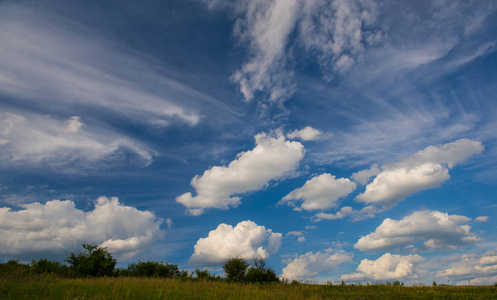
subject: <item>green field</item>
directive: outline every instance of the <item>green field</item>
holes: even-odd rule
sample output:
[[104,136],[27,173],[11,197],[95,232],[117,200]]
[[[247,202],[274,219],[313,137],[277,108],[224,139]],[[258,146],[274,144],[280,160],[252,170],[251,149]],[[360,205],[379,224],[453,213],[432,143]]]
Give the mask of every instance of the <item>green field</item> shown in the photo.
[[431,287],[404,287],[381,285],[355,286],[296,284],[255,284],[233,283],[222,281],[201,281],[174,279],[142,278],[130,277],[74,279],[40,275],[27,278],[1,278],[0,285],[0,299],[497,299],[497,287],[492,286],[480,287],[476,286],[460,287],[447,286]]

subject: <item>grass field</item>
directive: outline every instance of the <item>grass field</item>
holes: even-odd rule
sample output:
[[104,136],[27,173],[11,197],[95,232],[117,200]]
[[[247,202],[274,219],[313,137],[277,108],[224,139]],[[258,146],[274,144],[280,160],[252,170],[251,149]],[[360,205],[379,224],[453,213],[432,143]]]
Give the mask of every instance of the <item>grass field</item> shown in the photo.
[[221,281],[198,281],[175,279],[141,278],[131,277],[103,278],[73,279],[42,275],[36,276],[31,275],[27,278],[4,277],[0,279],[0,299],[497,299],[497,287],[493,286],[480,287],[476,286],[457,287],[451,286],[427,287],[405,287],[380,285],[358,286],[340,286],[301,284],[254,284],[232,283]]

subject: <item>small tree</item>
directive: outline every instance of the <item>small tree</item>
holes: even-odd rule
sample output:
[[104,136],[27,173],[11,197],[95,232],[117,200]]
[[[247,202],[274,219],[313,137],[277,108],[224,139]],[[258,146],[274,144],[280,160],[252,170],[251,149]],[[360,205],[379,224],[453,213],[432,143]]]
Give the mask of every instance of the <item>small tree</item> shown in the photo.
[[41,259],[37,261],[35,260],[32,261],[31,266],[36,273],[42,273],[57,274],[63,276],[67,275],[68,271],[68,266],[64,265],[57,261],[50,261],[47,259]]
[[104,276],[111,276],[117,262],[107,250],[108,249],[96,246],[97,245],[83,244],[84,252],[74,253],[73,251],[71,254],[66,260],[71,266],[71,270],[75,272],[75,274],[85,276],[99,277]]
[[257,257],[253,259],[253,264],[251,268],[247,272],[246,277],[248,282],[258,283],[271,282],[278,282],[279,280],[274,271],[270,268],[266,266],[266,262],[261,258]]
[[226,274],[229,281],[241,282],[246,280],[246,272],[249,265],[244,259],[240,258],[230,258],[224,263],[223,264],[223,268]]
[[160,277],[164,278],[171,277],[178,277],[180,274],[180,272],[177,265],[170,263],[157,262],[151,261],[143,262],[139,261],[139,263],[135,264],[131,264],[128,266],[128,270],[132,276],[153,277]]

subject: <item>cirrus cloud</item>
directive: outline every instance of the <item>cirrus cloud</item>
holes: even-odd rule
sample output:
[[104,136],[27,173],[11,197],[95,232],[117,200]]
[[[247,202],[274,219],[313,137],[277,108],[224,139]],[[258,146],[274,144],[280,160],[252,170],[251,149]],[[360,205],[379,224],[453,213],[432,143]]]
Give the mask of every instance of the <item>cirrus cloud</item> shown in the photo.
[[4,141],[0,146],[0,160],[6,165],[28,164],[33,165],[42,163],[45,165],[59,167],[58,170],[65,171],[70,171],[70,162],[92,162],[113,159],[120,157],[124,158],[126,153],[134,155],[139,163],[146,166],[151,165],[153,158],[153,152],[143,146],[138,142],[130,138],[89,125],[85,125],[79,116],[73,116],[64,121],[29,114],[23,115],[5,112],[0,114],[0,140]]

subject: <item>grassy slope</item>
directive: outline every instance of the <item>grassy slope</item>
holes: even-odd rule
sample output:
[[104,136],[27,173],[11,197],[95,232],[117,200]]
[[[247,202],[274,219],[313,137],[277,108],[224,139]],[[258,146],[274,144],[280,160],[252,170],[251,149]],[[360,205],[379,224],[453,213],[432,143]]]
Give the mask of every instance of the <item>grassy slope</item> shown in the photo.
[[21,278],[8,277],[0,278],[0,299],[493,299],[497,298],[497,287],[399,287],[379,285],[363,286],[334,286],[299,284],[295,285],[275,284],[265,285],[243,284],[220,282],[196,281],[182,281],[178,279],[115,278],[63,279],[47,276],[32,276]]

